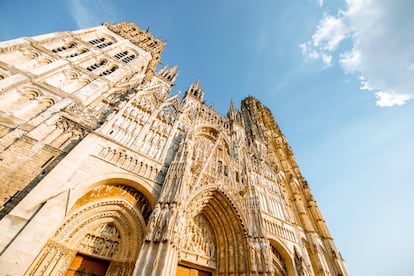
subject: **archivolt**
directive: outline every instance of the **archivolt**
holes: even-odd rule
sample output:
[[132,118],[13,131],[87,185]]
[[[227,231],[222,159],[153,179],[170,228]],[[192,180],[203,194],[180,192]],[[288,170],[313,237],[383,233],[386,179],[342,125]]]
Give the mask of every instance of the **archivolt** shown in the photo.
[[273,251],[274,249],[278,252],[275,254],[278,260],[284,263],[287,276],[295,276],[296,274],[292,257],[290,255],[294,253],[289,253],[289,249],[284,244],[278,237],[271,235],[268,236]]
[[217,261],[217,275],[227,275],[235,273],[245,273],[249,270],[248,257],[248,253],[246,241],[246,234],[241,219],[237,213],[235,207],[230,201],[222,192],[215,190],[207,190],[195,196],[186,209],[188,212],[186,215],[187,220],[193,220],[197,215],[202,214],[209,222],[214,233],[216,243]]
[[[128,186],[119,184],[98,186],[87,193],[76,202],[62,225],[45,246],[26,274],[31,275],[55,275],[64,273],[77,253],[92,255],[112,262],[107,273],[114,274],[130,274],[140,251],[146,230],[146,221],[151,211],[151,206],[142,193]],[[105,232],[107,228],[112,229],[109,233]]]

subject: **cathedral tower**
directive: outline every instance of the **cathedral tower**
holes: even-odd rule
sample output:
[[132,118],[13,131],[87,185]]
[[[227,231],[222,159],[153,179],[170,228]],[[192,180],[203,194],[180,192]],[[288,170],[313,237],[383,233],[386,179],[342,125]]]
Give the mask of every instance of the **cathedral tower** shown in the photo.
[[239,111],[232,102],[226,117],[204,104],[204,93],[199,79],[190,85],[182,98],[171,91],[178,74],[178,66],[157,69],[165,43],[132,23],[104,24],[98,27],[71,32],[54,33],[30,38],[22,38],[0,43],[0,219],[0,270],[8,275],[76,275],[81,272],[101,275],[348,275],[342,258],[334,243],[308,185],[300,172],[288,143],[269,110],[253,97],[244,98]]

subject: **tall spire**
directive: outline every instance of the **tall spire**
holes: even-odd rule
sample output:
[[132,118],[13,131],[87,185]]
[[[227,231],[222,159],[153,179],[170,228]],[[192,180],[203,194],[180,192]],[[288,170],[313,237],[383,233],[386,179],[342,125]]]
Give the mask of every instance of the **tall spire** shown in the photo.
[[241,122],[241,118],[240,113],[236,108],[233,101],[231,99],[230,104],[230,106],[227,114],[228,118],[232,121],[237,121]]

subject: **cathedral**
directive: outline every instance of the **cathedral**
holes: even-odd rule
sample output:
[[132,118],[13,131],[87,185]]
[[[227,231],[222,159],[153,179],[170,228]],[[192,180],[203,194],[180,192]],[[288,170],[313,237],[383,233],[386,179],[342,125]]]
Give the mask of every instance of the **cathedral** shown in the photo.
[[204,93],[199,79],[190,85],[183,95],[173,93],[172,88],[178,74],[177,67],[158,67],[165,43],[132,23],[125,22],[117,24],[105,23],[101,26],[70,32],[61,32],[0,42],[0,270],[2,275],[192,275],[280,275],[284,276],[349,275],[341,255],[336,247],[307,182],[301,174],[291,149],[268,108],[254,97],[246,97],[238,108],[231,102],[227,114],[221,115],[203,101]]

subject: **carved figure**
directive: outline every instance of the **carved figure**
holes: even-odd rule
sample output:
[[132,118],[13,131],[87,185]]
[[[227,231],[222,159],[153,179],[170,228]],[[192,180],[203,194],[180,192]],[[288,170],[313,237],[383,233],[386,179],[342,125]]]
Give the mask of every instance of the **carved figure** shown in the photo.
[[157,225],[156,230],[154,236],[154,241],[161,241],[164,232],[166,227],[169,211],[169,207],[168,203],[165,203],[163,208],[160,213],[158,223],[158,227]]
[[151,241],[153,238],[154,230],[158,222],[161,209],[160,210],[160,205],[157,203],[151,215],[150,214],[149,223],[147,229],[147,233],[146,240]]

